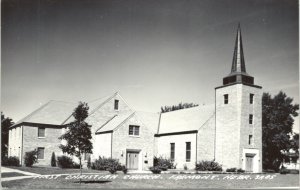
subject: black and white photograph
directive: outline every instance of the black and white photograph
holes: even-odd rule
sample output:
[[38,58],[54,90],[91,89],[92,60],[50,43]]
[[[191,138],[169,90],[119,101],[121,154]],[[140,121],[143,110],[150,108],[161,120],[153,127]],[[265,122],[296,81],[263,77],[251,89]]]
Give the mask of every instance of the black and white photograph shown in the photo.
[[5,189],[299,189],[299,0],[1,0],[1,186]]

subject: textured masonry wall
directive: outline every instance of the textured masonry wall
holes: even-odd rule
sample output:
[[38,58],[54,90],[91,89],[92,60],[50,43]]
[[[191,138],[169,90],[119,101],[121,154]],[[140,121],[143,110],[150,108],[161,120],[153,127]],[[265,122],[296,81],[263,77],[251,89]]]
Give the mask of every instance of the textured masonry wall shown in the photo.
[[[93,152],[91,156],[91,160],[98,159],[99,155],[102,154],[101,149],[103,149],[105,155],[107,155],[106,150],[106,149],[110,149],[110,144],[111,144],[110,140],[108,143],[107,139],[108,140],[106,136],[99,135],[95,135],[95,133],[101,126],[115,115],[121,113],[130,112],[131,110],[118,94],[117,94],[108,101],[97,110],[88,117],[86,121],[92,126],[91,130],[92,134]],[[118,110],[114,110],[114,101],[115,99],[119,100],[119,108]],[[106,138],[102,140],[101,139],[102,137]],[[89,110],[90,112],[94,110]],[[104,143],[106,144],[101,144]]]
[[[223,165],[223,169],[234,167],[239,167],[240,143],[240,135],[241,113],[241,102],[242,84],[237,84],[226,87],[216,89],[216,161]],[[224,94],[229,94],[229,104],[224,104]]]
[[[236,84],[227,87],[216,89],[216,160],[222,164],[224,169],[232,167],[242,168],[245,169],[245,166],[243,156],[244,149],[257,149],[259,152],[258,159],[254,159],[259,161],[259,173],[261,170],[262,129],[261,122],[262,113],[261,96],[261,89],[240,84]],[[223,94],[229,94],[229,104],[224,104]],[[250,104],[249,99],[250,93],[254,94],[254,103]],[[249,135],[253,135],[253,145],[248,145]],[[249,124],[249,114],[253,114],[253,125]]]
[[[152,166],[153,166],[154,143],[154,133],[149,129],[140,121],[139,121],[135,115],[134,115],[120,126],[113,132],[112,157],[119,160],[121,164],[126,165],[126,151],[129,149],[136,150],[140,150],[139,155],[140,155],[139,160],[139,169],[146,170],[150,169],[148,168]],[[140,131],[139,136],[129,136],[129,125],[139,125],[140,127]],[[145,163],[146,160],[149,163]]]
[[[195,168],[196,156],[196,137],[197,135],[198,134],[195,133],[191,134],[172,135],[157,137],[156,138],[158,150],[157,151],[157,155],[158,157],[162,156],[164,158],[170,158],[170,155],[171,147],[170,143],[175,143],[175,159],[174,163],[176,164],[176,169],[183,169],[185,165],[190,169],[194,169]],[[191,160],[190,162],[186,162],[186,142],[191,142]]]
[[[240,162],[240,167],[243,167],[243,162],[246,160],[242,160],[243,156],[243,149],[257,149],[259,153],[258,157],[259,163],[258,171],[256,172],[261,172],[262,170],[262,91],[261,89],[243,85],[242,90],[242,111],[241,113],[242,115],[240,136],[241,141],[240,148],[240,156],[239,154]],[[249,104],[249,95],[250,93],[254,94],[254,100],[253,104]],[[248,141],[249,135],[253,135],[253,144],[249,145]],[[249,114],[253,114],[253,125],[249,124]]]
[[208,160],[210,161],[214,159],[215,138],[215,115],[211,115],[213,116],[198,130],[197,139],[197,161]]
[[52,152],[55,152],[56,157],[63,154],[59,146],[62,142],[58,139],[62,134],[62,129],[60,128],[45,128],[45,138],[38,138],[38,127],[28,126],[24,126],[23,147],[23,155],[25,155],[25,152],[31,151],[38,148],[39,147],[44,147],[44,159],[42,160],[38,160],[38,163],[34,165],[51,165],[51,160]]

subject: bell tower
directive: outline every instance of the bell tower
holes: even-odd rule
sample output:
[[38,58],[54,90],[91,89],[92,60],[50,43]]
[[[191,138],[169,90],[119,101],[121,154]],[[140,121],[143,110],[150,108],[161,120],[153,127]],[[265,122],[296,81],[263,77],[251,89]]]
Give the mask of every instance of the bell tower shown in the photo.
[[254,84],[254,77],[250,76],[246,71],[240,23],[237,29],[231,71],[227,76],[223,78],[223,85],[215,88],[216,133],[215,154],[215,160],[223,165],[223,169],[230,168],[241,168],[249,172],[262,172],[262,166],[262,105],[261,101],[262,95],[261,91],[262,87]]

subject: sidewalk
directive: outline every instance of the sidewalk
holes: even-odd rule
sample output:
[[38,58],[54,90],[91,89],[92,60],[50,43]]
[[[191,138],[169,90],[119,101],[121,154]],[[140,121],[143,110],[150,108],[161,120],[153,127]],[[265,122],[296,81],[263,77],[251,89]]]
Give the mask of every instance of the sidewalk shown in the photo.
[[30,172],[22,171],[17,169],[13,169],[5,167],[2,166],[1,169],[1,173],[9,173],[14,172],[24,174],[25,175],[29,175],[31,176],[34,175],[32,176],[37,175],[41,175],[39,174]]
[[1,176],[1,181],[6,181],[17,180],[22,179],[31,178],[35,176],[39,175],[41,174],[38,174],[30,172],[22,171],[17,169],[13,169],[5,167],[1,167],[1,174],[4,173],[20,173],[24,175],[25,175],[27,176],[22,176],[8,177],[2,178]]

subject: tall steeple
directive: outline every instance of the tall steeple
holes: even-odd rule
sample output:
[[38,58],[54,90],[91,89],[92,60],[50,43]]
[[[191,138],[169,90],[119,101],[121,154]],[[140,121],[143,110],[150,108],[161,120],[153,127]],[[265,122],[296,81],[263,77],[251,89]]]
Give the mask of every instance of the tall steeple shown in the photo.
[[232,64],[231,71],[229,75],[227,77],[223,78],[223,85],[231,84],[235,83],[252,84],[253,86],[254,82],[254,78],[251,76],[247,74],[245,64],[243,48],[242,37],[240,24],[238,24],[237,32],[236,37],[234,50]]
[[243,47],[242,42],[242,38],[240,24],[238,24],[238,28],[237,31],[235,44],[233,58],[232,62],[232,66],[231,73],[239,73],[243,72],[246,73],[245,63],[244,58]]

